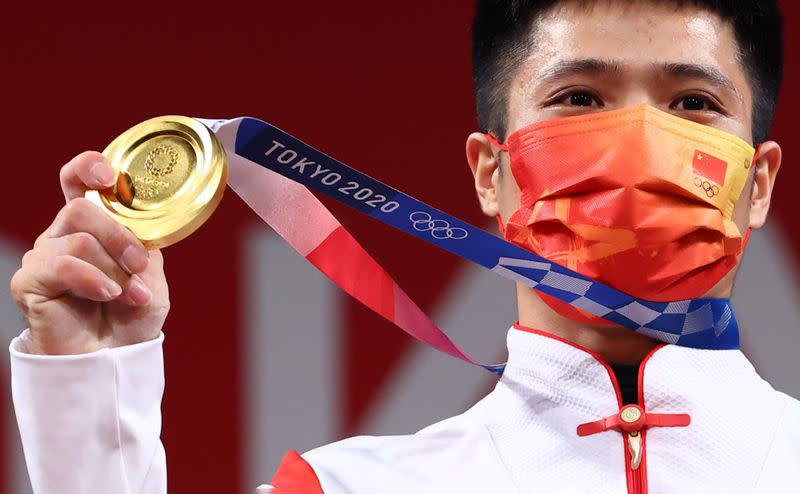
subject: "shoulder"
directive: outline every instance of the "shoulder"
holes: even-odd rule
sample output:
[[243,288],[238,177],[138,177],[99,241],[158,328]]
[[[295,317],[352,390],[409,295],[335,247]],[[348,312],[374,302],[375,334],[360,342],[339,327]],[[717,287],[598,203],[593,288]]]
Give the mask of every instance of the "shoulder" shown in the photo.
[[388,494],[413,492],[417,493],[440,492],[480,492],[481,475],[494,478],[493,469],[503,469],[496,455],[489,435],[482,423],[465,414],[435,424],[412,435],[384,436],[358,436],[327,445],[304,454],[303,458],[313,470],[324,493],[368,493],[379,491]]
[[778,427],[777,436],[788,438],[794,444],[798,462],[800,465],[800,401],[783,393],[776,392],[784,405]]
[[[770,446],[768,454],[763,464],[756,492],[784,492],[787,479],[797,478],[797,471],[800,466],[800,401],[781,393],[776,392],[783,406],[771,412],[780,414]],[[769,409],[765,409],[764,413],[771,413]]]

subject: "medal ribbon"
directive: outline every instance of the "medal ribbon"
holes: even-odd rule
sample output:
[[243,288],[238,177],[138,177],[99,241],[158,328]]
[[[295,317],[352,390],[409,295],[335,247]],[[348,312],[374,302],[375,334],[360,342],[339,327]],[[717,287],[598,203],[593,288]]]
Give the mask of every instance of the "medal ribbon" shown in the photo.
[[704,298],[671,302],[655,302],[639,299],[577,273],[447,214],[374,179],[338,161],[272,125],[254,118],[243,117],[230,120],[200,120],[215,133],[226,149],[230,165],[229,185],[261,218],[305,258],[349,294],[414,337],[446,353],[501,374],[504,364],[482,364],[459,347],[427,316],[314,195],[309,189],[315,190],[389,225],[482,266],[510,279],[547,294],[615,324],[668,343],[703,349],[739,349],[738,325],[729,299]]

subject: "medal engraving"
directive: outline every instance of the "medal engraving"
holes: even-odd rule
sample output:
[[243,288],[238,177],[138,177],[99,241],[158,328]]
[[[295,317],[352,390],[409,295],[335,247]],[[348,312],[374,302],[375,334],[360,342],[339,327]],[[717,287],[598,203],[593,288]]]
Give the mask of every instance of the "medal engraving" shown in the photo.
[[121,165],[121,170],[130,177],[132,184],[132,200],[129,204],[133,209],[146,210],[151,210],[165,207],[169,201],[179,193],[181,187],[192,180],[191,174],[194,170],[194,163],[197,159],[197,153],[190,142],[179,136],[168,135],[157,137],[130,151],[129,156]]
[[169,186],[169,183],[152,177],[136,177],[133,182],[134,183],[133,196],[145,200],[152,199],[158,196],[163,190]]
[[171,174],[178,161],[179,155],[178,151],[173,147],[169,145],[159,145],[154,148],[147,156],[145,160],[145,167],[148,173],[157,177]]

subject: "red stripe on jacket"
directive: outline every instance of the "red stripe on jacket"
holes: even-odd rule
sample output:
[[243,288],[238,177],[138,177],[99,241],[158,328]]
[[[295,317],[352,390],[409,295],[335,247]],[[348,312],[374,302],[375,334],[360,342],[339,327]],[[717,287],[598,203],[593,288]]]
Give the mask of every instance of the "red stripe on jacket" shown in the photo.
[[312,467],[301,457],[297,451],[290,451],[283,458],[280,466],[272,482],[272,484],[275,489],[274,494],[324,494],[320,483]]

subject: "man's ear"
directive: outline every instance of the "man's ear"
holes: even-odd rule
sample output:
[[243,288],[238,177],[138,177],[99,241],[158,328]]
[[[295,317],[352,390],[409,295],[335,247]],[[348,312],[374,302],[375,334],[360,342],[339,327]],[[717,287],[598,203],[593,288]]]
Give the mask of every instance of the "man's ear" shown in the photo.
[[755,163],[754,179],[751,196],[751,200],[749,218],[750,227],[754,229],[762,228],[766,220],[769,208],[777,174],[781,164],[782,156],[782,152],[780,147],[775,141],[769,141],[762,144],[759,148],[759,156]]
[[474,132],[467,138],[466,147],[467,160],[474,177],[474,185],[482,210],[487,216],[496,217],[500,212],[498,197],[498,191],[500,176],[500,170],[499,155],[495,154],[493,146],[485,134],[478,132]]

